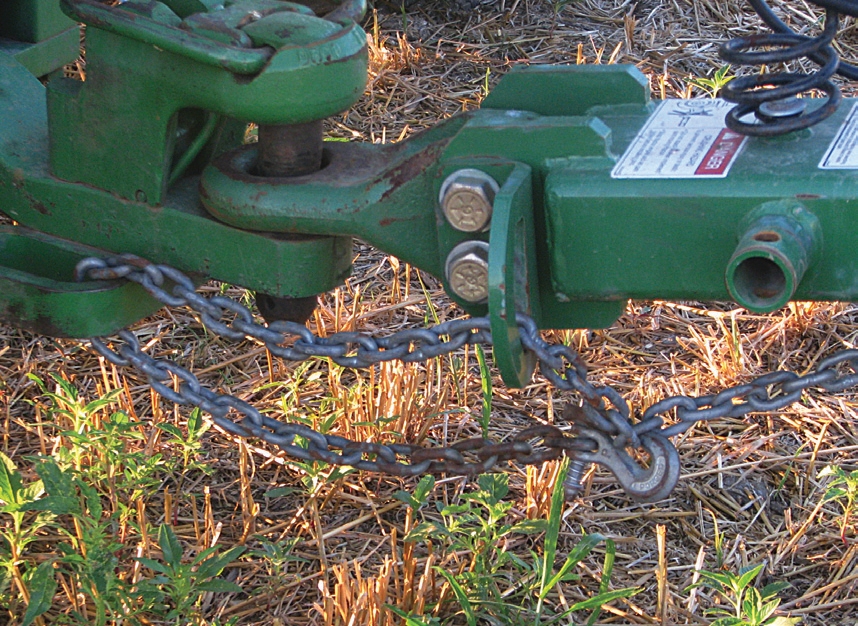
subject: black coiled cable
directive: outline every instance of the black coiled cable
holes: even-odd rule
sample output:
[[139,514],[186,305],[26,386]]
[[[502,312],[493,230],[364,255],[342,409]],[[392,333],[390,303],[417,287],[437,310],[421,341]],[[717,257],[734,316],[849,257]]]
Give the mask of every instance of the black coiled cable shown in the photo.
[[[720,95],[726,100],[737,103],[727,116],[726,123],[731,130],[745,135],[758,136],[773,136],[806,128],[820,122],[834,113],[841,99],[840,89],[830,80],[835,73],[852,80],[858,79],[858,67],[847,63],[842,63],[831,44],[837,33],[841,15],[858,16],[858,0],[810,0],[815,4],[825,9],[825,28],[818,37],[810,37],[796,33],[776,15],[764,0],[748,0],[760,17],[775,32],[733,39],[721,47],[720,56],[729,63],[740,65],[758,65],[787,62],[806,57],[821,67],[811,74],[787,72],[771,73],[735,78],[724,86]],[[797,95],[814,89],[824,92],[827,97],[823,104],[809,110],[808,100],[796,99]],[[750,113],[756,114],[757,122],[742,121]]]

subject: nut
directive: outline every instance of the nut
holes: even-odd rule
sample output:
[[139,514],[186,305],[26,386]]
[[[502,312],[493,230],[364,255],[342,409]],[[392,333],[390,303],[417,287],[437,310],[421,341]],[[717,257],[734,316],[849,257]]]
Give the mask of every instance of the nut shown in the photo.
[[446,269],[447,281],[454,295],[467,302],[476,304],[485,302],[488,298],[488,277],[489,273],[488,260],[488,243],[481,241],[467,241],[459,244],[451,251],[447,258]]
[[453,173],[445,179],[442,185],[439,198],[442,210],[449,223],[457,230],[465,232],[480,232],[486,230],[490,224],[494,199],[499,189],[498,183],[489,175],[479,170],[473,169],[462,169]]

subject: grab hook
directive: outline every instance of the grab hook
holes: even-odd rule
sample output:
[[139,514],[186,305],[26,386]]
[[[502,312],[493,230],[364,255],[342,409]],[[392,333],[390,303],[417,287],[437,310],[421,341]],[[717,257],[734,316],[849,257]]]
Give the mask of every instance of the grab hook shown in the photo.
[[666,498],[672,491],[678,482],[680,471],[680,459],[674,446],[666,437],[653,433],[641,435],[640,440],[643,448],[650,457],[649,467],[643,468],[623,449],[615,446],[611,438],[600,431],[585,427],[580,427],[575,430],[578,435],[592,440],[597,444],[595,452],[575,452],[569,455],[574,460],[600,464],[612,472],[628,496],[639,502],[653,502]]

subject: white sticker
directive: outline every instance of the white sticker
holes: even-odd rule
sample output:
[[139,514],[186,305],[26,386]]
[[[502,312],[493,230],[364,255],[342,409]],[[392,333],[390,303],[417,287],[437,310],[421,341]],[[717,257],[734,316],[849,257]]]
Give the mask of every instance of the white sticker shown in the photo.
[[858,169],[858,103],[856,103],[831,143],[819,164],[819,169]]
[[611,172],[612,178],[624,179],[635,178],[658,179],[694,178],[725,178],[747,138],[726,128],[724,122],[727,112],[735,105],[719,99],[701,100],[668,100],[663,102],[639,132]]

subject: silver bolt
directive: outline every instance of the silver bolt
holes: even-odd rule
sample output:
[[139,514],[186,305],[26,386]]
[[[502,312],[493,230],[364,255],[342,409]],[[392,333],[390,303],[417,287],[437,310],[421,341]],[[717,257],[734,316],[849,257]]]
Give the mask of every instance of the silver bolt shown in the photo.
[[470,303],[481,303],[488,300],[488,243],[481,241],[466,241],[457,245],[448,255],[446,265],[446,272],[447,280],[454,295]]
[[564,490],[566,498],[569,500],[576,498],[581,492],[583,488],[582,479],[588,468],[589,464],[580,461],[570,460],[566,478],[564,482]]
[[457,230],[465,232],[481,232],[488,228],[491,220],[494,199],[499,189],[498,183],[490,176],[484,172],[474,169],[461,169],[448,176],[443,183],[440,192],[439,199],[442,210],[449,223]]
[[765,102],[758,107],[758,113],[764,118],[773,119],[797,116],[803,113],[807,106],[807,101],[793,96],[784,99]]

